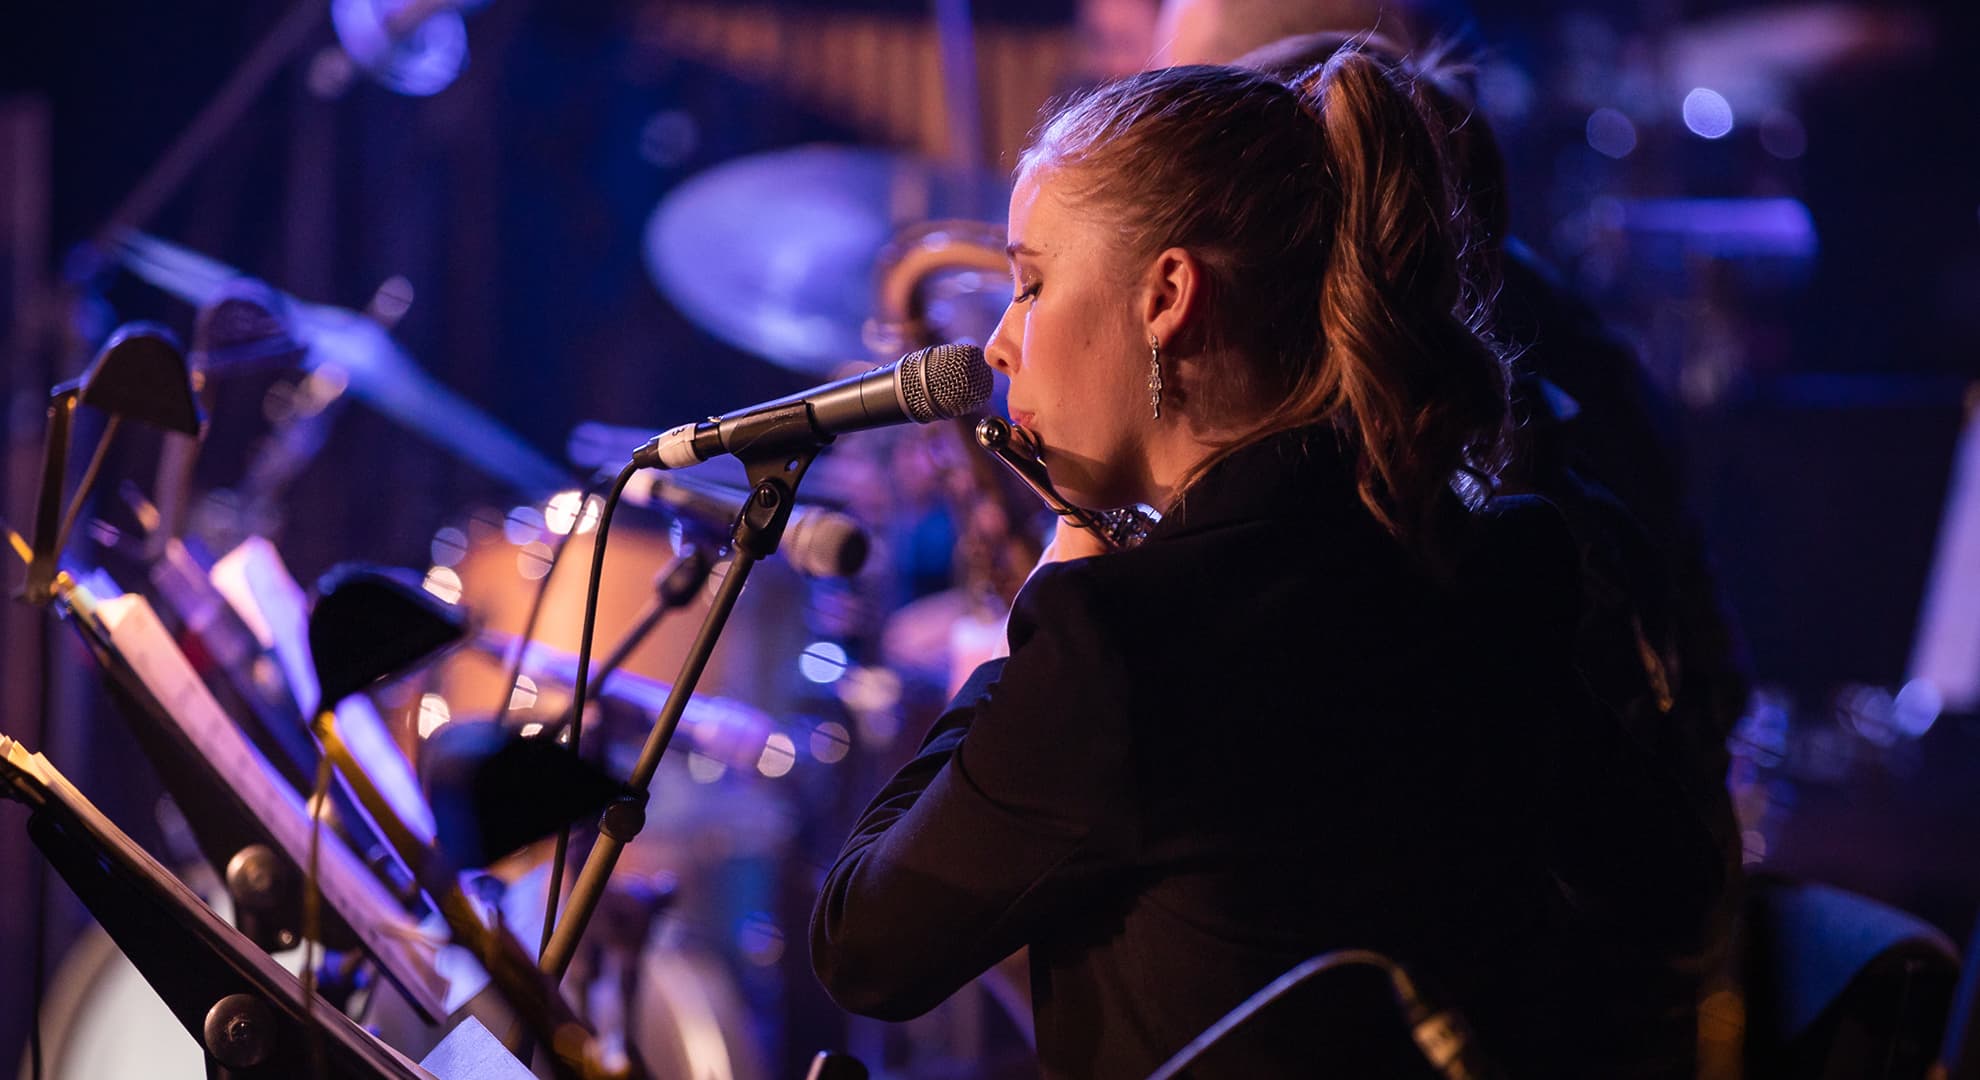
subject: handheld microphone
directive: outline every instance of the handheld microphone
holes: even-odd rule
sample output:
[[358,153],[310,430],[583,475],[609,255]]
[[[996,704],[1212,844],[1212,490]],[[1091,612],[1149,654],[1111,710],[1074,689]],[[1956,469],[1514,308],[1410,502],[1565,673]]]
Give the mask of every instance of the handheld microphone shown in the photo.
[[969,345],[949,344],[925,348],[868,372],[719,417],[675,427],[651,439],[633,455],[633,463],[640,468],[679,469],[703,462],[722,454],[771,454],[824,445],[840,434],[909,422],[923,423],[966,415],[982,408],[989,400],[993,380],[980,349]]
[[[868,531],[853,516],[820,506],[800,503],[793,511],[786,527],[781,550],[792,567],[808,577],[850,577],[860,572],[871,549]],[[725,485],[698,482],[650,472],[634,477],[623,491],[622,498],[633,505],[661,507],[685,524],[726,538],[750,492]]]

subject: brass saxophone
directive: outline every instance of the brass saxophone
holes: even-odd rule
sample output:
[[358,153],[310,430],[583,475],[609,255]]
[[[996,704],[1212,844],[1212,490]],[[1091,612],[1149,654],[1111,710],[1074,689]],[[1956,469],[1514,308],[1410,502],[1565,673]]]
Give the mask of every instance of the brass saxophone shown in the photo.
[[1004,250],[1004,231],[999,225],[965,220],[942,220],[921,223],[901,230],[877,256],[875,282],[877,313],[863,329],[863,337],[876,356],[892,356],[944,340],[929,324],[928,298],[922,286],[942,272],[971,271],[993,275],[997,283],[1005,282],[1009,259]]
[[1128,508],[1094,511],[1073,505],[1057,492],[1043,463],[1041,450],[1034,436],[1024,428],[997,417],[986,417],[977,424],[975,433],[978,444],[993,455],[1021,480],[1060,518],[1099,537],[1114,551],[1136,546],[1144,540],[1157,520],[1152,513],[1136,508]]
[[[1042,541],[1028,525],[1037,509],[1026,489],[973,446],[969,421],[958,419],[933,433],[950,480],[943,485],[958,532],[956,551],[957,585],[988,613],[1006,610],[1041,553]],[[879,357],[949,340],[961,327],[938,324],[929,288],[942,274],[976,272],[983,280],[959,284],[1001,289],[1008,281],[1003,227],[985,222],[951,220],[920,223],[901,231],[878,257],[875,282],[876,312],[865,328],[865,339]]]

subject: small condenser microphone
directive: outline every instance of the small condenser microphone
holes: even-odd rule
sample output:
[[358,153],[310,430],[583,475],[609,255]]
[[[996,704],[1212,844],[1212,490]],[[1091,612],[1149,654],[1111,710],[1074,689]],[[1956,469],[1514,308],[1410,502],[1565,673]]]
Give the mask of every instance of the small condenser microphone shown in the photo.
[[[871,549],[871,539],[866,529],[852,516],[826,507],[799,502],[788,521],[781,549],[792,568],[811,577],[848,577],[859,573]],[[661,508],[686,524],[725,537],[750,494],[747,490],[648,472],[630,480],[622,496],[630,504]]]

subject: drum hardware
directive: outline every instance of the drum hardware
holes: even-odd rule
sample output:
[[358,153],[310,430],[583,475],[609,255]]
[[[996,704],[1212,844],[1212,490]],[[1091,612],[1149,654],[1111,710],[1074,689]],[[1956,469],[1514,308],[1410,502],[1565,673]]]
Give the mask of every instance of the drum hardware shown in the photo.
[[468,64],[468,44],[462,10],[478,6],[481,0],[331,0],[331,18],[339,43],[318,53],[311,66],[311,86],[320,98],[335,98],[347,91],[353,74],[360,71],[379,85],[397,94],[419,97],[435,95],[452,84]]
[[[318,56],[314,73],[328,71],[332,77],[315,81],[326,97],[342,92],[353,64],[396,93],[432,94],[454,81],[466,60],[465,30],[458,11],[486,0],[332,0],[332,21],[341,42]],[[100,247],[109,247],[130,230],[142,227],[176,193],[199,162],[225,134],[233,130],[269,82],[319,31],[323,5],[317,0],[300,0],[287,10],[114,209],[76,261],[95,269],[100,266]]]
[[[392,304],[373,304],[375,311],[362,312],[307,302],[276,292],[287,308],[295,339],[308,348],[307,368],[325,382],[309,384],[333,398],[345,392],[469,464],[531,497],[543,498],[572,486],[567,472],[473,405],[433,379],[393,340],[381,319],[389,319]],[[202,306],[223,293],[241,273],[224,264],[144,233],[130,232],[120,237],[110,249],[114,256],[137,276],[189,303]]]

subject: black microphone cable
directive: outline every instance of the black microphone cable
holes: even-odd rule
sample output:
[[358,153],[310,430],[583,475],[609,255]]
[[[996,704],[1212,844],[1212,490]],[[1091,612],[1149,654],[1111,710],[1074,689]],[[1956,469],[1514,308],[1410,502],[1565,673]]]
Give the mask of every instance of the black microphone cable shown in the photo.
[[581,490],[570,530],[562,535],[553,548],[544,573],[535,590],[522,627],[514,644],[515,656],[509,667],[504,683],[503,698],[492,714],[499,719],[508,712],[524,667],[525,658],[555,573],[570,542],[579,532],[591,503],[605,483],[604,478],[596,477]]
[[[612,517],[624,490],[642,466],[630,460],[616,476],[600,511],[587,587],[575,678],[572,693],[569,747],[575,757],[579,752],[590,662],[606,544]],[[547,950],[555,928],[557,911],[560,901],[571,830],[568,824],[557,833],[538,956]],[[581,501],[579,509],[579,521],[586,503]],[[519,664],[524,653],[520,650],[517,655]],[[527,650],[525,640],[520,649]]]
[[1493,1080],[1499,1075],[1472,1044],[1470,1033],[1457,1009],[1435,1003],[1421,994],[1403,966],[1381,953],[1363,949],[1344,949],[1326,953],[1299,964],[1257,992],[1196,1037],[1149,1076],[1148,1080],[1173,1080],[1231,1032],[1288,993],[1326,971],[1348,966],[1372,966],[1384,972],[1389,978],[1399,1008],[1411,1030],[1411,1036],[1423,1058],[1446,1080]]

